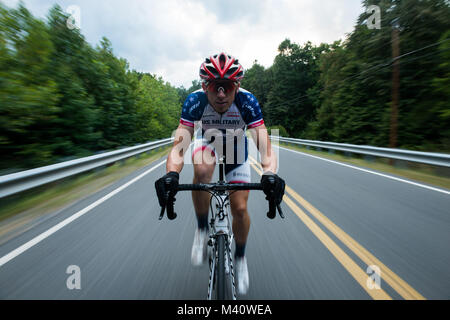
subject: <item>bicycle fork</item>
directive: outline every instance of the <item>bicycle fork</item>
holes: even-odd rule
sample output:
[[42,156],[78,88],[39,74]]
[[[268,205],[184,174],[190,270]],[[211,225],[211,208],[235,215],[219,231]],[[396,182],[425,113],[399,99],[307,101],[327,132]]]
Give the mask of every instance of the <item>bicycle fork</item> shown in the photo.
[[[209,250],[210,254],[209,258],[210,270],[208,292],[208,300],[211,300],[213,291],[216,284],[216,279],[218,272],[217,267],[218,255],[219,253],[217,243],[217,236],[224,236],[225,243],[224,246],[224,265],[225,277],[229,277],[232,291],[232,299],[237,300],[235,285],[235,278],[233,265],[232,252],[233,234],[231,228],[231,223],[229,209],[228,209],[226,214],[222,211],[217,215],[212,226],[214,231],[208,242]],[[222,201],[226,201],[223,197]],[[220,209],[218,205],[216,209]],[[229,204],[225,205],[229,207]]]
[[[233,263],[231,247],[232,247],[232,241],[230,241],[231,235],[224,238],[226,239],[224,255],[225,266],[225,276],[229,277],[232,294],[232,301],[237,299],[235,284],[235,277]],[[209,276],[208,295],[207,299],[210,300],[212,299],[213,291],[216,285],[217,269],[218,252],[216,240],[211,238],[208,243],[212,250],[210,250],[211,254],[209,257],[210,272]]]
[[229,245],[227,246],[228,250],[228,259],[226,259],[227,262],[229,258],[229,270],[231,270],[231,275],[230,279],[231,283],[233,301],[237,299],[236,293],[235,282],[235,278],[233,264],[232,255],[231,251],[232,241],[229,241]]

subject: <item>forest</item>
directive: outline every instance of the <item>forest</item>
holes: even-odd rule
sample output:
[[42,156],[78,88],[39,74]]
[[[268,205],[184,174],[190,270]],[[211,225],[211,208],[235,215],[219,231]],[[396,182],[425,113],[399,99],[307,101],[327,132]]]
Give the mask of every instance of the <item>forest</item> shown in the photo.
[[[381,29],[369,29],[366,22],[371,13],[361,12],[353,31],[342,41],[314,45],[310,42],[298,44],[286,39],[279,44],[278,53],[270,67],[266,68],[255,60],[252,66],[247,66],[246,74],[241,86],[254,94],[259,99],[267,127],[280,129],[282,135],[306,139],[450,153],[450,7],[446,0],[363,0],[365,6],[376,4],[381,8]],[[0,171],[4,174],[14,171],[37,167],[171,136],[178,124],[182,104],[187,95],[200,87],[199,79],[193,79],[191,88],[175,87],[154,74],[132,71],[127,60],[114,54],[113,45],[105,36],[94,49],[77,28],[70,30],[66,26],[67,16],[56,4],[50,11],[46,21],[34,17],[22,4],[15,8],[7,8],[0,3],[0,146],[1,150]],[[396,138],[392,145],[393,74],[394,66],[398,67],[398,110]],[[393,56],[393,45],[399,47],[399,56]],[[398,42],[393,38],[394,30],[398,36]]]
[[[428,151],[450,152],[450,7],[448,1],[440,0],[366,0],[362,2],[367,7],[375,4],[381,8],[381,29],[368,29],[366,22],[370,15],[365,12],[361,14],[353,31],[342,41],[315,46],[310,43],[296,44],[287,39],[279,45],[277,55],[272,66],[265,68],[256,61],[246,74],[241,86],[253,92],[261,103],[266,124],[271,127],[278,127],[280,132],[296,138]],[[391,112],[393,101],[393,67],[396,62],[398,66],[397,132],[395,145],[391,145]],[[398,56],[393,56],[393,27],[398,29]]]

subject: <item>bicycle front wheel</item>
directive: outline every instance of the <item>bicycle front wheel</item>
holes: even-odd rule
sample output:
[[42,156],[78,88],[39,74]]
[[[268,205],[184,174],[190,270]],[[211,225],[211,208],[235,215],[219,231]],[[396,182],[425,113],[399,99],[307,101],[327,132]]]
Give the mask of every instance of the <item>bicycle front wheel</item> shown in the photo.
[[226,235],[224,234],[222,235],[218,235],[216,240],[217,242],[217,264],[216,273],[217,279],[216,277],[217,298],[219,300],[224,300],[225,298],[226,285],[225,278],[225,265],[226,243]]

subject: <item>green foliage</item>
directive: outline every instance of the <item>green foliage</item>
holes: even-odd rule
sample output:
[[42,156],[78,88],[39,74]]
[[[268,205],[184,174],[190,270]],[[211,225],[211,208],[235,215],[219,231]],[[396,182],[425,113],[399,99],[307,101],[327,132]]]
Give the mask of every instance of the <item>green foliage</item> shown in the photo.
[[287,131],[284,127],[280,125],[276,125],[276,126],[267,127],[268,133],[273,136],[274,132],[273,130],[278,130],[278,135],[282,137],[289,137],[289,135]]
[[56,119],[59,109],[57,105],[58,95],[56,82],[49,76],[50,58],[54,50],[47,29],[43,23],[35,19],[31,15],[22,5],[16,10],[9,11],[2,9],[0,13],[0,36],[1,40],[0,59],[0,124],[0,145],[3,151],[2,162],[7,165],[15,165],[20,164],[26,167],[34,163],[38,165],[48,162],[52,158],[53,147],[46,143],[46,134],[43,129],[49,125]]
[[442,136],[443,144],[448,147],[447,150],[450,150],[450,41],[446,41],[445,39],[450,39],[450,30],[442,35],[441,39],[441,43],[439,47],[439,51],[441,59],[441,63],[439,64],[437,72],[432,81],[433,92],[435,98],[430,111],[432,112],[438,124],[438,129]]
[[92,48],[77,29],[66,28],[67,17],[57,5],[50,10],[47,23],[37,19],[21,4],[15,9],[9,9],[0,4],[0,146],[2,153],[0,168],[3,172],[46,165],[69,158],[85,156],[98,151],[131,145],[169,136],[176,128],[179,120],[181,91],[154,76],[130,71],[127,61],[114,55],[111,42],[104,37],[96,48]]
[[315,106],[318,104],[317,97],[318,94],[312,86],[317,82],[319,77],[318,58],[322,52],[329,51],[329,46],[325,44],[318,47],[313,46],[309,41],[303,46],[293,43],[287,38],[280,44],[278,49],[279,53],[276,57],[274,63],[270,68],[266,70],[255,61],[253,66],[246,72],[246,76],[242,84],[243,87],[249,90],[259,99],[266,122],[269,126],[280,125],[288,130],[289,135],[294,136],[300,135],[305,129],[308,122],[313,119]]
[[[268,94],[271,90],[272,82],[271,73],[271,69],[267,70],[255,60],[253,66],[245,72],[245,77],[241,83],[241,87],[245,89],[250,90],[257,98],[264,114],[266,114],[266,105],[268,97]],[[266,122],[268,119],[266,116]]]
[[144,75],[140,81],[137,94],[139,110],[138,108],[138,114],[142,115],[142,118],[137,121],[139,130],[149,136],[160,138],[171,136],[173,130],[175,130],[177,126],[179,118],[179,98],[177,90],[172,87],[168,84],[163,82],[162,78],[156,79],[155,77],[148,75]]
[[179,96],[179,103],[182,104],[183,104],[188,95],[193,92],[197,90],[201,89],[201,82],[198,80],[193,80],[190,88],[186,89],[182,86],[176,89]]
[[287,39],[280,44],[273,65],[267,70],[256,64],[245,74],[250,78],[244,81],[245,86],[264,102],[263,112],[268,126],[283,125],[291,136],[309,139],[372,145],[385,147],[389,145],[391,120],[393,59],[392,54],[392,21],[397,18],[400,26],[399,37],[400,56],[398,60],[400,72],[399,94],[398,147],[431,151],[450,152],[450,5],[444,0],[363,0],[363,6],[378,5],[381,11],[381,29],[369,29],[365,23],[370,15],[364,12],[360,15],[353,31],[344,42],[314,46],[308,42],[303,45],[296,44]]
[[[363,6],[378,5],[381,10],[381,29],[369,29],[365,23],[369,15],[363,12],[345,41],[315,46],[310,43],[296,44],[287,39],[281,42],[272,66],[265,68],[256,61],[247,71],[241,86],[255,94],[261,105],[266,124],[270,128],[279,128],[281,135],[300,138],[382,146],[389,146],[392,97],[392,21],[397,18],[400,26],[399,37],[400,56],[398,60],[400,70],[398,136],[398,147],[431,151],[450,152],[450,9],[446,0],[363,0]],[[169,136],[178,124],[181,106],[188,94],[201,88],[200,81],[193,81],[190,88],[175,88],[154,75],[130,71],[127,60],[115,56],[111,42],[105,38],[94,48],[89,45],[79,30],[66,28],[67,17],[57,5],[50,10],[47,21],[37,19],[21,4],[15,9],[10,9],[0,3],[0,146],[2,153],[0,170],[24,169],[50,164],[67,158],[83,156],[104,150],[127,146]]]

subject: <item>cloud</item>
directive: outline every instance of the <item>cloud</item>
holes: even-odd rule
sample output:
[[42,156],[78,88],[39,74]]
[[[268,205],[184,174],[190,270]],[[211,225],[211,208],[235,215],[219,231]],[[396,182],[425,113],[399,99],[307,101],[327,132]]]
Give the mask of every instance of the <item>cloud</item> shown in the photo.
[[237,21],[240,22],[245,21],[253,23],[258,24],[262,21],[262,17],[260,13],[262,9],[266,4],[267,1],[259,0],[248,0],[244,1],[240,0],[214,1],[206,0],[193,0],[194,2],[201,3],[204,8],[209,12],[211,12],[216,16],[219,23],[224,24],[233,23]]
[[[337,1],[333,0],[290,0],[230,0],[226,1],[184,0],[147,1],[135,0],[106,0],[102,1],[82,0],[61,0],[57,2],[64,9],[76,4],[81,10],[81,30],[87,41],[94,46],[98,44],[103,35],[112,41],[115,54],[128,60],[132,69],[159,75],[176,87],[182,85],[189,88],[192,80],[198,79],[198,69],[204,58],[212,54],[224,51],[237,57],[246,69],[252,66],[254,59],[267,68],[271,65],[277,53],[278,45],[286,38],[301,44],[309,40],[314,44],[327,43],[344,38],[345,34],[351,32],[359,15],[363,10],[360,0]],[[24,0],[25,5],[34,15],[45,18],[54,1],[50,0]],[[15,7],[19,0],[2,0],[6,5]]]

